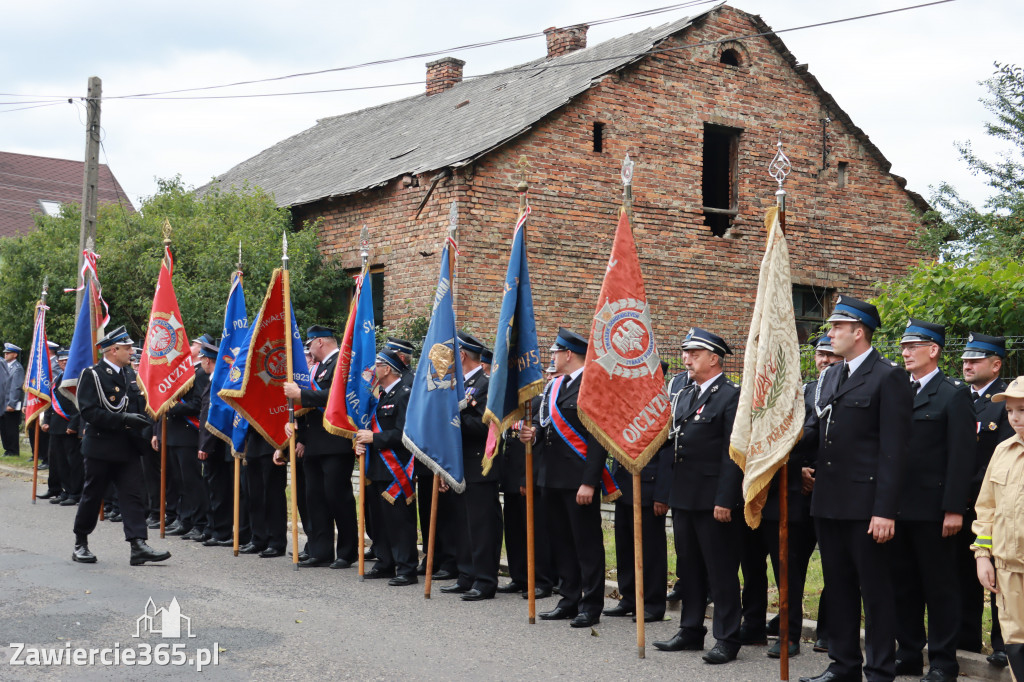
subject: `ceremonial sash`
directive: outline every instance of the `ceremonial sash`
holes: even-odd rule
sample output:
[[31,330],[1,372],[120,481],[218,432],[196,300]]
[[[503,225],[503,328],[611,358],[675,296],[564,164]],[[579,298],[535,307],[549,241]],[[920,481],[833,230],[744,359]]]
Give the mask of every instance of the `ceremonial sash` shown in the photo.
[[59,387],[63,378],[63,371],[51,383],[51,400],[50,404],[52,408],[59,416],[70,422],[70,418],[57,399],[57,392],[56,387]]
[[[565,375],[555,378],[551,393],[551,424],[558,435],[580,458],[586,461],[588,448],[585,440],[569,423],[562,414],[557,404],[557,400]],[[621,492],[616,484],[606,462],[601,471],[601,482],[603,497],[610,501],[621,496]]]
[[[201,424],[197,416],[186,416],[185,419],[188,423],[198,430],[200,429]],[[179,403],[184,405],[188,403],[183,399],[179,399]]]
[[[394,450],[390,449],[380,449],[379,455],[392,475],[393,482],[382,495],[387,501],[393,504],[400,495],[404,495],[407,504],[411,504],[414,498],[412,479],[414,475],[414,457],[410,456],[408,464],[403,467]],[[375,413],[371,423],[374,434],[381,432]]]

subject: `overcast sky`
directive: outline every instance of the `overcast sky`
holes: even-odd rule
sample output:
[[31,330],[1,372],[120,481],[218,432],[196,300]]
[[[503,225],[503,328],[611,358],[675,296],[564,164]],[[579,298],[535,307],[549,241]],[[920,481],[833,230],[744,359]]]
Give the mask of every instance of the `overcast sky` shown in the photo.
[[[84,110],[81,102],[67,103],[66,98],[84,96],[89,76],[102,77],[104,147],[100,160],[110,166],[135,205],[156,191],[155,179],[181,175],[186,184],[197,186],[275,143],[313,125],[316,120],[422,92],[426,57],[381,66],[193,94],[277,93],[417,82],[409,86],[324,94],[248,99],[164,100],[112,99],[119,96],[222,84],[353,65],[514,36],[671,5],[671,0],[571,0],[504,3],[453,0],[370,2],[248,0],[244,2],[182,0],[176,3],[49,0],[36,3],[6,3],[0,60],[0,150],[80,160],[84,151]],[[982,155],[992,157],[998,149],[984,135],[982,122],[989,116],[978,100],[985,92],[978,82],[992,75],[994,61],[1024,65],[1024,3],[1019,0],[955,0],[945,4],[841,24],[779,34],[782,39],[893,164],[892,171],[908,178],[909,188],[929,197],[929,187],[947,179],[979,203],[988,193],[959,160],[954,142],[971,140]],[[918,4],[928,0],[862,0],[853,4],[815,0],[735,0],[734,7],[759,15],[776,30]],[[445,52],[466,60],[465,75],[483,73],[544,56],[543,36],[504,45]],[[711,5],[707,5],[591,27],[589,44],[692,14]],[[41,96],[65,98],[53,106],[11,112]]]

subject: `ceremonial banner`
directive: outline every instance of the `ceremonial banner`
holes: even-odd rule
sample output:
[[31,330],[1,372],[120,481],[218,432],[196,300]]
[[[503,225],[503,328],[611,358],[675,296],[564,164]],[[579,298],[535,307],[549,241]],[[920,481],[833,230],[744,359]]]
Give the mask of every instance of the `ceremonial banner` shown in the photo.
[[43,411],[51,404],[52,397],[51,392],[52,366],[45,328],[46,305],[41,301],[37,303],[35,323],[24,387],[26,398],[24,409],[26,432]]
[[639,262],[627,212],[622,209],[593,322],[578,401],[579,418],[587,428],[631,474],[638,474],[667,439],[671,414]]
[[103,327],[101,323],[101,300],[98,293],[98,282],[94,279],[87,277],[83,286],[84,292],[69,351],[67,362],[59,390],[77,405],[76,391],[81,373],[87,368],[95,364],[98,360],[96,343],[103,334]]
[[[286,331],[282,269],[275,269],[261,308],[245,335],[223,388],[219,392],[220,397],[277,449],[287,447],[288,439],[284,429],[289,417],[283,385],[287,379],[286,343],[292,343],[293,367],[292,380],[302,388],[311,388],[311,379],[294,313],[290,311],[290,340]],[[233,426],[233,449],[238,450],[234,434],[245,431],[239,422]],[[309,410],[296,410],[297,416]]]
[[462,452],[460,405],[465,393],[454,315],[448,253],[452,244],[450,239],[445,245],[441,258],[441,267],[430,324],[424,343],[422,356],[418,364],[407,410],[403,442],[418,459],[443,478],[455,492],[462,493],[465,488]]
[[165,256],[162,262],[152,306],[138,374],[138,384],[146,399],[146,410],[152,418],[158,419],[188,391],[194,382],[195,375],[190,346],[181,317],[172,282],[173,270],[173,261],[169,246],[165,246]]
[[372,291],[368,269],[364,269],[357,282],[357,289],[351,305],[342,340],[333,383],[323,417],[323,426],[327,431],[336,435],[352,437],[358,429],[370,429],[376,403],[372,392],[375,376],[376,341]]
[[768,210],[765,221],[769,233],[765,254],[762,261],[755,304],[745,351],[742,385],[730,443],[730,456],[744,471],[742,488],[745,504],[745,517],[749,526],[755,529],[759,524],[771,479],[787,458],[800,436],[805,412],[800,373],[800,358],[792,296],[792,285],[787,243],[779,222],[777,206]]
[[210,381],[210,403],[206,427],[209,432],[228,443],[232,443],[233,424],[236,415],[235,410],[225,403],[219,392],[226,384],[231,367],[239,353],[249,325],[242,281],[241,272],[236,272],[233,277],[225,311],[222,334],[217,357]]
[[528,206],[519,218],[514,232],[495,341],[494,358],[491,369],[486,410],[483,419],[491,424],[483,465],[485,476],[490,469],[498,442],[497,436],[526,414],[524,405],[544,390],[544,376],[539,353],[525,242],[526,223],[530,210]]

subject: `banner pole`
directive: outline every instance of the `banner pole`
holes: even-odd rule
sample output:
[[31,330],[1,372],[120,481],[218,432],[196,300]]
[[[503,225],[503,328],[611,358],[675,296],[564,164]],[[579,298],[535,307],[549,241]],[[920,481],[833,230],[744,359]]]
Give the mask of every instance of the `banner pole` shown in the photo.
[[160,527],[159,527],[161,539],[165,538],[166,493],[167,456],[166,445],[166,419],[161,417],[160,457]]
[[358,542],[358,580],[363,583],[365,572],[365,540],[366,518],[365,490],[367,482],[365,473],[366,467],[366,456],[365,452],[359,456],[359,491]]
[[[296,423],[295,419],[294,402],[291,398],[287,399],[288,421],[292,426],[292,434],[288,437],[289,458],[291,478],[290,484],[291,498],[292,536],[292,559],[294,571],[298,571],[299,558],[298,541],[298,525],[299,521],[297,499],[297,464],[295,444]],[[283,318],[285,333],[284,341],[286,352],[286,375],[289,380],[294,380],[293,374],[292,331],[291,321],[289,260],[287,249],[287,235],[285,230],[283,234],[282,276],[283,306]]]
[[432,474],[431,510],[428,543],[426,558],[426,566],[424,596],[426,600],[431,598],[433,563],[436,539],[437,519],[440,488],[440,477],[436,474]]
[[35,420],[34,429],[33,454],[33,468],[32,491],[32,504],[36,504],[38,471],[38,455],[40,434],[39,419],[38,415]]
[[632,474],[633,513],[634,557],[635,597],[636,630],[638,658],[645,659],[645,618],[644,603],[643,544],[641,506],[641,479],[639,473]]
[[239,554],[240,518],[240,487],[241,459],[237,457],[233,457],[234,463],[233,498],[233,553],[236,558]]

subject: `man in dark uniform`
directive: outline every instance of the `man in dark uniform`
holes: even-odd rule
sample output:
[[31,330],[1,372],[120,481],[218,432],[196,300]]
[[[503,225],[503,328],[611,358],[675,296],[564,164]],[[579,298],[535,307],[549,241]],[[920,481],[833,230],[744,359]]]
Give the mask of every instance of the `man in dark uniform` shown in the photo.
[[4,411],[0,416],[0,439],[3,445],[5,455],[18,455],[20,451],[20,431],[24,393],[23,388],[25,377],[24,369],[18,360],[21,348],[11,343],[5,343],[3,356],[9,378],[6,391],[3,397]]
[[[200,425],[198,445],[198,458],[201,464],[203,477],[208,494],[209,513],[206,533],[209,537],[203,542],[203,546],[233,546],[233,466],[225,442],[206,429],[210,405],[211,382],[206,381],[202,395],[199,419]],[[199,362],[207,377],[212,377],[219,347],[215,343],[201,342]]]
[[540,614],[542,620],[571,619],[571,627],[586,628],[598,624],[604,604],[605,560],[600,510],[602,470],[605,466],[606,450],[582,424],[577,411],[577,401],[588,343],[587,339],[565,328],[560,328],[555,343],[550,350],[559,376],[550,383],[541,405],[539,427],[523,428],[519,435],[522,442],[532,441],[539,435],[541,459],[537,479],[545,505],[555,566],[560,580],[561,598],[554,609]]
[[85,425],[82,446],[84,461],[85,481],[81,500],[74,523],[75,545],[72,561],[95,564],[97,558],[88,548],[88,536],[96,527],[101,503],[108,485],[112,483],[117,490],[125,537],[131,546],[130,565],[136,565],[169,559],[170,552],[158,552],[146,544],[147,532],[143,494],[144,489],[140,456],[147,443],[142,435],[152,424],[144,412],[144,398],[138,386],[134,371],[129,366],[132,341],[122,325],[106,335],[99,343],[104,356],[100,362],[82,371],[77,390],[77,399],[82,421]]
[[[972,332],[969,336],[962,356],[964,381],[970,385],[973,404],[972,413],[976,426],[975,470],[973,474],[969,499],[971,505],[964,517],[964,529],[957,537],[957,557],[962,613],[957,648],[977,652],[982,650],[982,618],[984,607],[984,591],[977,578],[977,566],[969,549],[973,539],[971,526],[976,516],[973,508],[993,452],[998,444],[1014,435],[1002,405],[991,401],[992,396],[1005,391],[1008,384],[999,377],[1006,351],[1005,338]],[[997,667],[1006,667],[1008,663],[999,624],[995,595],[991,593],[992,626],[991,641],[993,652],[987,658],[988,662]]]
[[496,592],[502,540],[502,515],[498,488],[501,469],[500,455],[496,454],[487,473],[482,472],[488,428],[483,421],[489,380],[482,370],[480,356],[485,348],[482,342],[462,330],[458,335],[464,379],[466,405],[460,412],[465,491],[453,500],[456,513],[452,518],[445,518],[446,537],[455,540],[459,574],[456,584],[440,588],[443,593],[460,593],[463,601],[477,601],[493,598]]
[[[358,546],[357,518],[351,479],[355,457],[351,439],[331,434],[325,430],[323,423],[323,408],[327,405],[339,356],[339,349],[334,330],[320,325],[312,325],[307,331],[310,352],[315,362],[312,371],[316,388],[300,389],[295,382],[285,382],[284,394],[306,408],[314,408],[299,419],[298,439],[304,444],[303,465],[306,477],[306,506],[311,528],[307,529],[309,557],[298,564],[304,567],[327,566],[337,569],[348,568],[357,560]],[[343,383],[347,377],[338,377]]]
[[[416,575],[425,575],[426,567],[426,556],[428,544],[433,480],[433,473],[421,462],[417,459],[414,464],[417,490],[417,502],[424,557],[418,567]],[[457,576],[454,547],[445,547],[440,533],[436,544],[433,563],[434,579],[447,580]],[[388,336],[382,350],[394,351],[405,366],[401,374],[402,382],[411,388],[415,375],[412,369],[412,359],[415,349],[411,341]],[[370,504],[367,507],[366,534],[373,540],[373,518]],[[367,551],[366,558],[371,559],[376,558],[372,546]],[[443,497],[439,501],[439,507],[444,504]]]
[[[672,444],[670,440],[650,459],[641,472],[641,504],[643,561],[644,617],[645,622],[663,621],[666,608],[667,560],[667,542],[665,524],[671,487],[673,450]],[[610,470],[623,496],[615,501],[614,520],[614,533],[618,584],[621,597],[618,604],[603,611],[603,615],[614,617],[634,615],[636,611],[633,505],[632,475],[615,459]],[[668,364],[662,361],[663,374],[667,374]]]
[[[375,370],[381,393],[376,410],[372,429],[360,429],[356,435],[356,455],[367,454],[367,475],[370,481],[366,503],[372,508],[375,521],[374,534],[374,550],[377,560],[373,568],[363,576],[368,579],[388,579],[389,586],[405,586],[417,583],[416,512],[413,505],[411,481],[393,495],[384,496],[393,484],[404,478],[413,455],[403,445],[402,439],[410,392],[410,388],[401,378],[408,368],[395,351],[385,349],[378,353]],[[404,472],[397,476],[385,461]]]
[[[46,411],[46,425],[50,436],[49,443],[51,470],[58,466],[62,488],[59,504],[63,506],[73,506],[78,504],[81,497],[84,476],[80,440],[78,436],[80,418],[77,407],[72,400],[58,390],[53,390],[53,397],[57,404],[56,409],[52,404]],[[59,386],[62,380],[68,354],[67,350],[57,351],[58,371],[53,380],[53,386]]]
[[805,425],[805,438],[819,437],[818,454],[812,503],[827,593],[829,652],[832,662],[825,672],[801,682],[850,682],[861,679],[860,616],[862,599],[866,618],[866,662],[862,671],[869,682],[895,678],[895,639],[896,621],[890,550],[899,503],[902,469],[908,456],[913,399],[906,371],[871,348],[871,337],[881,321],[874,305],[846,296],[840,296],[828,321],[833,323],[829,333],[835,353],[845,359],[824,371],[814,417]]
[[243,476],[247,489],[247,501],[251,534],[250,542],[238,550],[243,554],[257,554],[262,558],[272,558],[284,556],[287,545],[287,505],[286,501],[287,471],[285,465],[278,466],[274,461],[275,448],[250,424],[245,438]]
[[703,658],[708,664],[722,664],[735,660],[741,645],[739,634],[741,612],[738,573],[743,520],[741,486],[742,472],[729,456],[729,443],[739,397],[739,386],[725,377],[723,370],[724,357],[732,351],[719,335],[694,327],[683,342],[684,360],[690,379],[687,390],[674,401],[672,434],[675,457],[670,501],[676,550],[683,562],[676,567],[683,593],[680,629],[671,640],[653,643],[663,651],[703,650],[706,631],[703,621],[709,587],[714,603],[713,635],[717,643]]
[[[923,679],[929,682],[949,682],[957,677],[956,641],[960,620],[956,535],[962,530],[974,467],[976,439],[969,392],[962,380],[949,378],[937,367],[945,341],[945,327],[940,324],[911,319],[901,340],[901,351],[915,393],[910,448],[899,493],[900,504],[891,552],[896,604],[897,626],[896,674],[921,675],[923,666],[922,650],[927,640],[930,671]],[[927,607],[927,638],[923,618]]]

